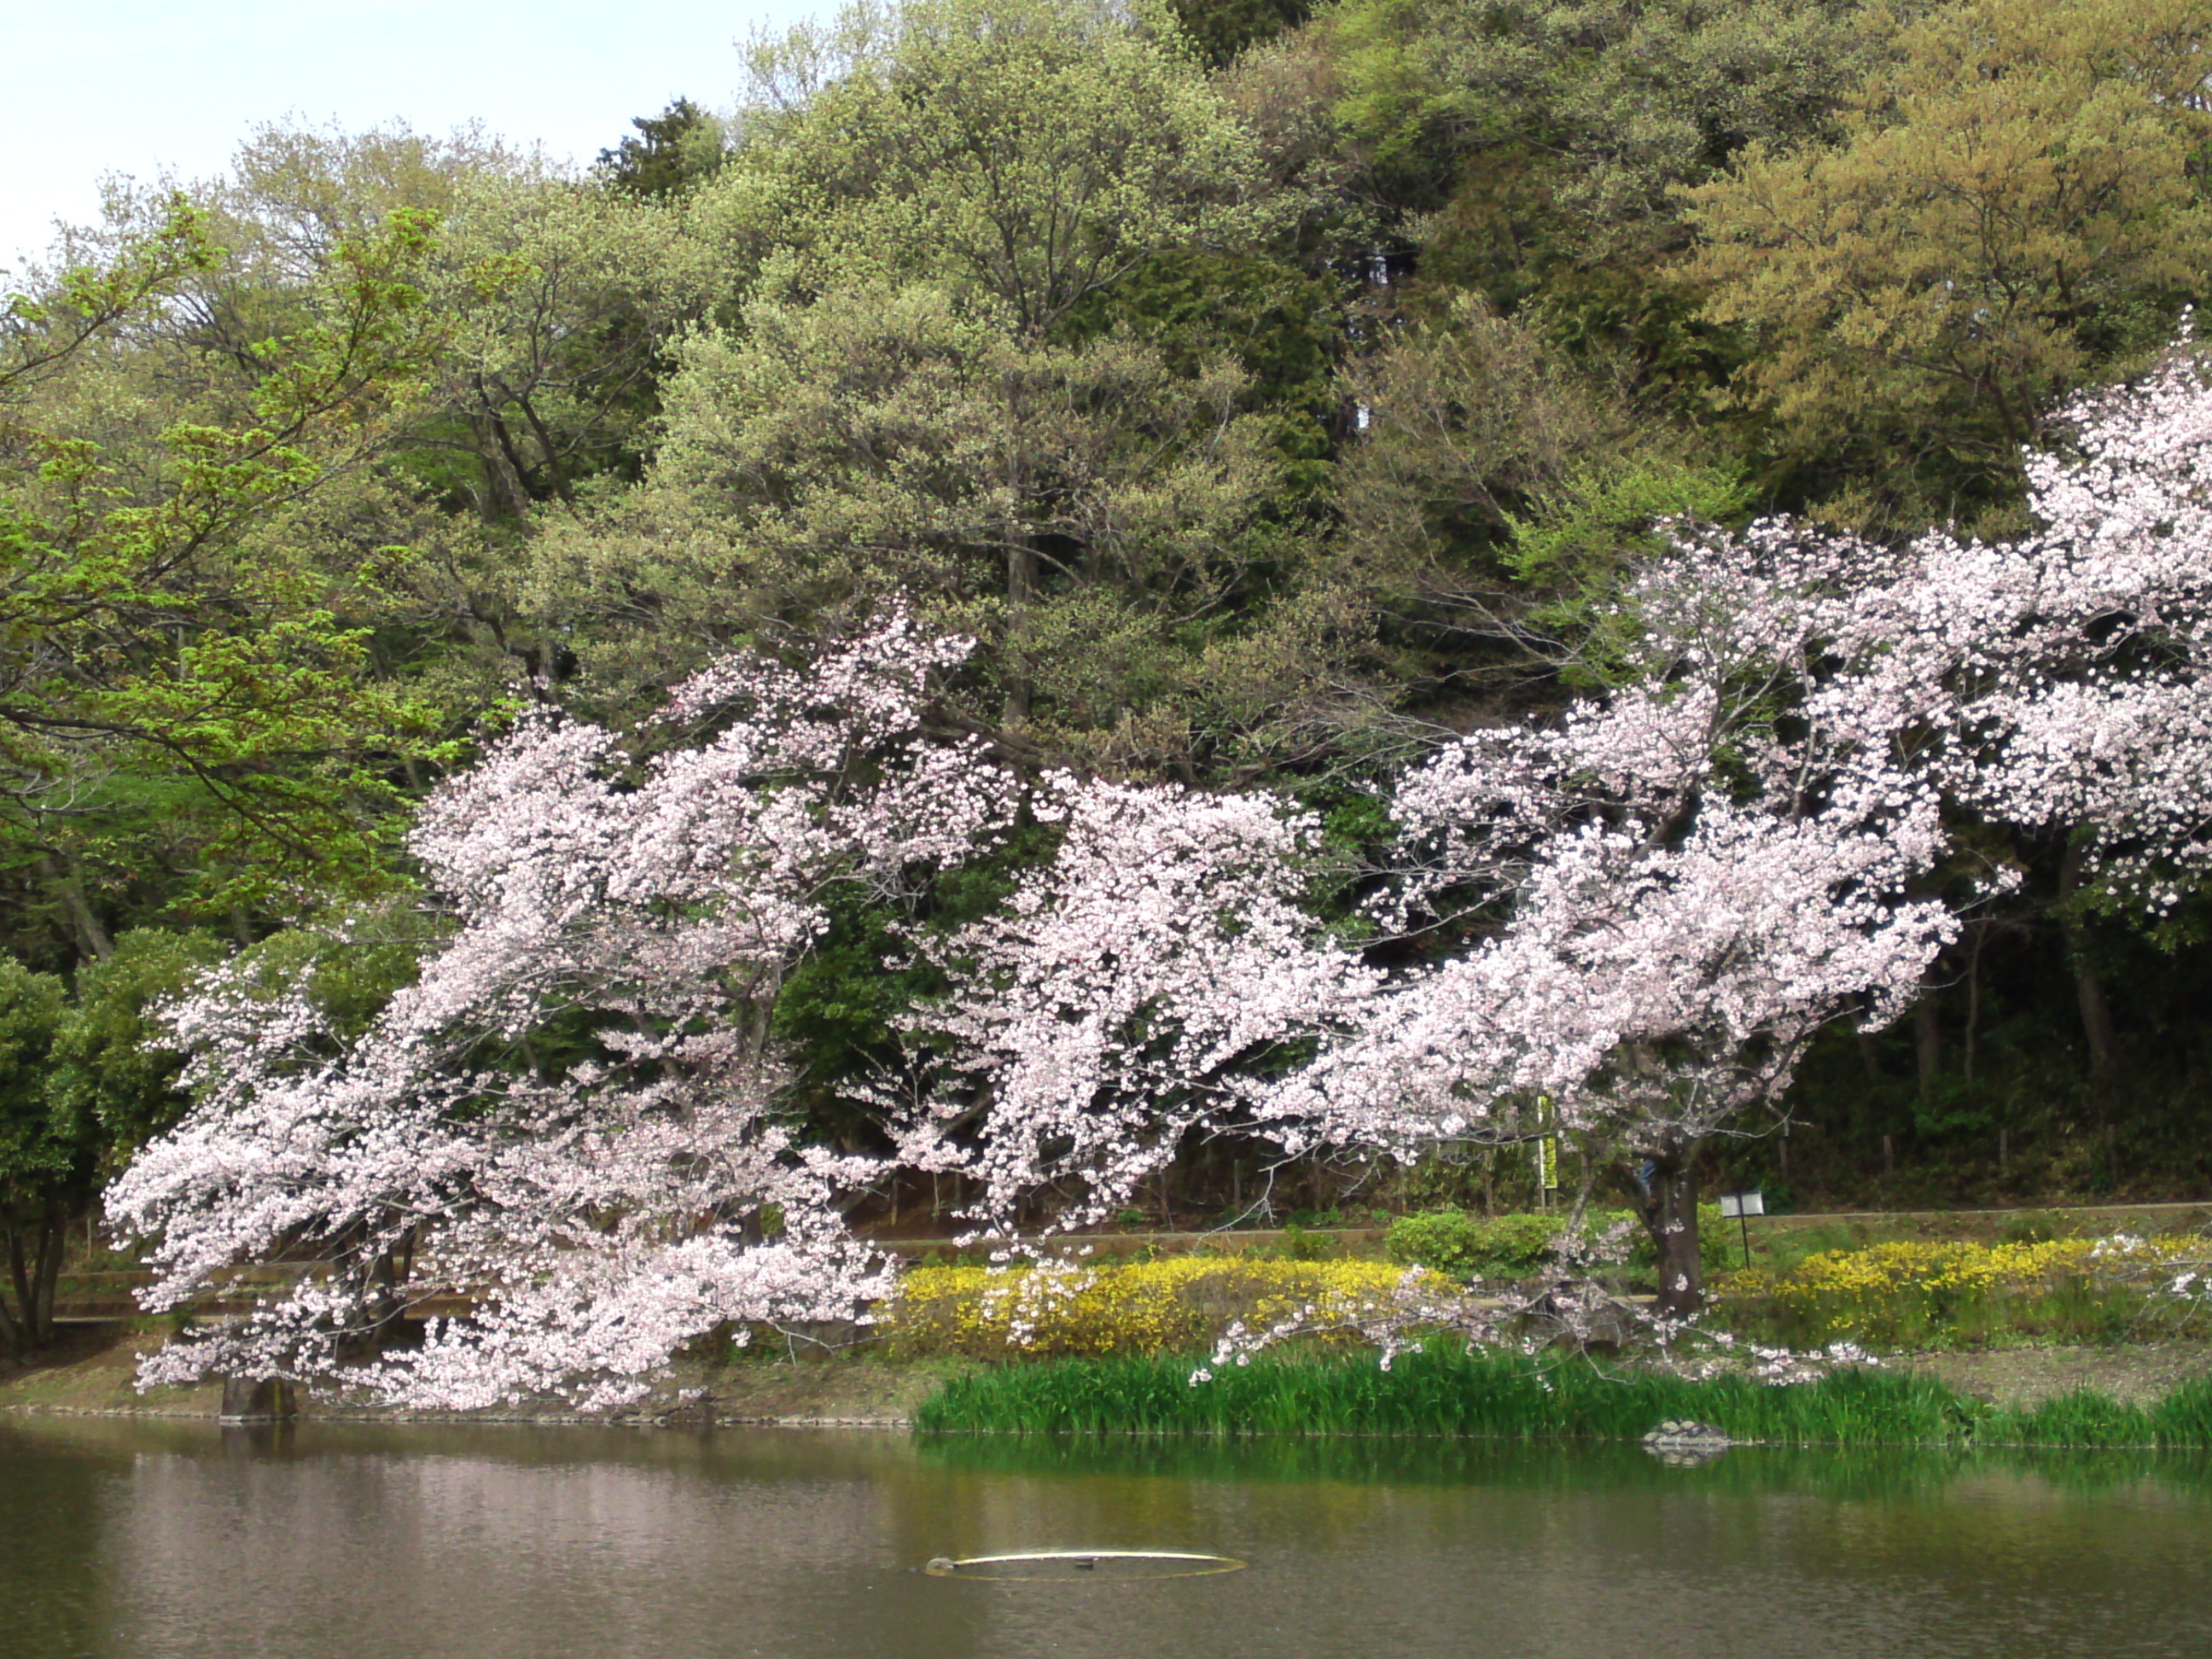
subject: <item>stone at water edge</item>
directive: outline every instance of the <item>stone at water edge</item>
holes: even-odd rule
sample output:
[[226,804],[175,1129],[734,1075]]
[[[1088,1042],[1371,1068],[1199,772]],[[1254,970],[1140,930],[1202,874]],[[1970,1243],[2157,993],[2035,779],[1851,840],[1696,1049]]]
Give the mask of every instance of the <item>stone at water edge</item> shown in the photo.
[[1668,1419],[1662,1422],[1642,1437],[1644,1444],[1653,1447],[1680,1447],[1686,1449],[1721,1449],[1735,1443],[1725,1431],[1716,1425],[1691,1419]]
[[1690,1419],[1668,1419],[1644,1436],[1641,1443],[1646,1450],[1670,1467],[1688,1468],[1709,1463],[1721,1457],[1735,1442],[1718,1426]]

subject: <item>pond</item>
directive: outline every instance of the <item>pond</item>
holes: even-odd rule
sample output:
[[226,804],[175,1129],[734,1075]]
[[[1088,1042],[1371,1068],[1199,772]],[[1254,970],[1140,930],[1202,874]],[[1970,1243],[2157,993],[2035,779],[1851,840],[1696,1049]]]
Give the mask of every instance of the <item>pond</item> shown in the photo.
[[[2118,1452],[2008,1460],[1739,1448],[1705,1468],[1668,1468],[1637,1448],[1275,1440],[1240,1446],[913,1437],[896,1432],[303,1425],[281,1432],[125,1420],[0,1418],[0,1655],[50,1659],[511,1659],[885,1655],[910,1659],[1097,1656],[1098,1659],[1316,1659],[1438,1655],[1680,1659],[2212,1655],[2212,1462]],[[1147,1549],[1221,1554],[1249,1565],[1205,1577],[1123,1577],[1113,1559],[1040,1579],[930,1576],[931,1559],[1052,1549]]]

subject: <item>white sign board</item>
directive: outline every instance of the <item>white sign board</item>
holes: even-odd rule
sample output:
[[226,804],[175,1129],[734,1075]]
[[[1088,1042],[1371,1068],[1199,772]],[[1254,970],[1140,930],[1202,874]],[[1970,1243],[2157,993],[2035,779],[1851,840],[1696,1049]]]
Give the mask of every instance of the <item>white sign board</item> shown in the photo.
[[1722,1195],[1719,1200],[1721,1213],[1724,1218],[1758,1217],[1764,1216],[1762,1192],[1753,1192]]

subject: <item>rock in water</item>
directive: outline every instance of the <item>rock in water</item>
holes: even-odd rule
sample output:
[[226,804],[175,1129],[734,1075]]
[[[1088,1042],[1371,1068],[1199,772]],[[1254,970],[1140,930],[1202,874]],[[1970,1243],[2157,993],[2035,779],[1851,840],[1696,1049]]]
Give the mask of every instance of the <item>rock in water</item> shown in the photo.
[[1670,1466],[1693,1466],[1714,1461],[1735,1443],[1726,1431],[1716,1425],[1688,1419],[1671,1419],[1663,1421],[1643,1437],[1644,1447]]

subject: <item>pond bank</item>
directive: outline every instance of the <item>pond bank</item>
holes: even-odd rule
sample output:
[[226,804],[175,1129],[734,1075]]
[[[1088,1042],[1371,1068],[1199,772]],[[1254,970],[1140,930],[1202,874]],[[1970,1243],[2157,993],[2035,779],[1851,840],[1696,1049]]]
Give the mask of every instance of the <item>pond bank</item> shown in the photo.
[[[652,1424],[804,1426],[908,1427],[941,1395],[969,1395],[996,1377],[1045,1385],[1055,1362],[1030,1362],[994,1366],[957,1359],[897,1362],[844,1355],[818,1359],[744,1358],[713,1368],[690,1366],[627,1413],[582,1417],[558,1402],[477,1413],[399,1413],[312,1396],[302,1404],[303,1416],[324,1419]],[[1954,1397],[1963,1417],[2030,1413],[2088,1389],[2126,1412],[2147,1413],[2179,1391],[2212,1377],[2212,1342],[2170,1342],[2107,1347],[2027,1347],[1893,1356],[1882,1371],[1923,1380]],[[32,1368],[0,1371],[0,1411],[209,1419],[218,1413],[221,1391],[216,1385],[139,1395],[131,1385],[137,1352],[158,1339],[109,1326],[70,1331],[59,1351]],[[1158,1361],[1186,1393],[1191,1361]],[[1699,1408],[1687,1401],[1654,1409],[1655,1416],[1698,1415]]]
[[[371,1407],[312,1394],[301,1403],[301,1416],[321,1420],[683,1424],[701,1425],[708,1410],[715,1424],[772,1426],[906,1427],[920,1404],[950,1378],[975,1368],[971,1361],[947,1360],[893,1364],[856,1356],[818,1358],[744,1358],[713,1368],[686,1364],[629,1412],[580,1415],[562,1402],[550,1401],[478,1413],[408,1412]],[[132,1383],[138,1352],[158,1343],[157,1336],[110,1327],[81,1327],[69,1331],[55,1352],[27,1368],[10,1370],[0,1361],[0,1411],[206,1419],[218,1415],[222,1390],[218,1384],[138,1393]]]

